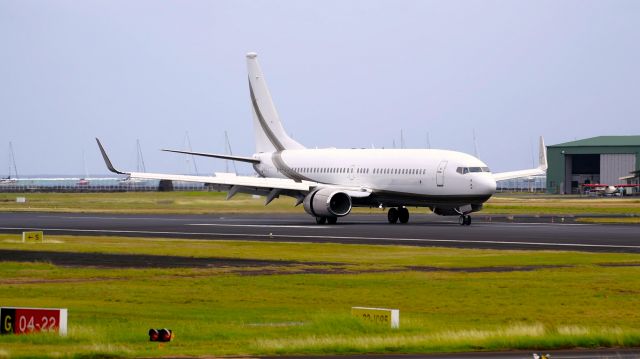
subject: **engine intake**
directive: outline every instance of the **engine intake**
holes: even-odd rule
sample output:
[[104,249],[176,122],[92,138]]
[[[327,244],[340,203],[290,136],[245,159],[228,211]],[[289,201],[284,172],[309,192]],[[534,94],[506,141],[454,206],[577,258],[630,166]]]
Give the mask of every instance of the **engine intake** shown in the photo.
[[349,214],[352,208],[352,204],[351,197],[347,194],[338,190],[330,188],[324,188],[309,193],[304,199],[303,204],[305,211],[312,216],[321,217],[341,217]]

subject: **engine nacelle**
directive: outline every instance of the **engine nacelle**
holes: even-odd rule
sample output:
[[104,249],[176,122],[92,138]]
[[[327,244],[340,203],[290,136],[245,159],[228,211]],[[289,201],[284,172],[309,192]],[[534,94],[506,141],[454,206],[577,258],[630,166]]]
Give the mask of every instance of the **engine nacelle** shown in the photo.
[[303,206],[306,212],[311,215],[317,217],[341,217],[349,214],[352,208],[352,204],[351,197],[347,194],[336,189],[328,188],[324,188],[309,193],[305,198],[303,202]]

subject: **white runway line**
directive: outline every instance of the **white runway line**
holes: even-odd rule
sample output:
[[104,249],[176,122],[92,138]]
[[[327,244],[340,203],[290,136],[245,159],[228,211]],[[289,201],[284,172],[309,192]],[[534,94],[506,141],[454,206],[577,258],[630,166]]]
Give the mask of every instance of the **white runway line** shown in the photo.
[[198,223],[188,224],[188,223],[184,225],[193,226],[205,226],[228,227],[242,227],[265,228],[293,228],[316,229],[323,229],[342,228],[337,226],[330,226],[308,225],[269,225],[247,224],[235,224],[213,223]]
[[[52,215],[39,215],[38,218],[51,218],[81,220],[89,219],[92,220],[136,220],[171,221],[184,221],[186,222],[199,220],[200,219],[186,218],[154,217],[116,217],[94,216],[74,216]],[[291,219],[271,219],[249,218],[245,219],[241,218],[235,218],[217,217],[213,216],[209,218],[201,218],[202,221],[238,222],[248,221],[253,222],[267,222],[271,223],[276,222],[291,222]]]
[[188,235],[201,236],[234,237],[265,238],[272,238],[276,237],[280,238],[295,239],[299,238],[308,239],[351,240],[367,240],[395,242],[451,243],[472,244],[514,245],[567,248],[596,248],[619,249],[631,249],[640,250],[640,246],[572,243],[519,242],[515,241],[493,241],[471,240],[435,239],[407,238],[369,237],[341,236],[309,235],[264,234],[240,233],[193,232],[157,231],[112,230],[88,229],[41,228],[29,227],[0,227],[0,230],[34,230],[87,233],[134,234],[157,235]]

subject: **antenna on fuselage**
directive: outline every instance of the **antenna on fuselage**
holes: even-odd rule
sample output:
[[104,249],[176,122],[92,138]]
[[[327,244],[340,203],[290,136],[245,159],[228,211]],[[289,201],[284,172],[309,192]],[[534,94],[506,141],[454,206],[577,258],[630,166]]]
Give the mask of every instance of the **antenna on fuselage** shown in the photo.
[[429,132],[426,132],[426,143],[427,149],[431,149],[430,139],[429,134]]

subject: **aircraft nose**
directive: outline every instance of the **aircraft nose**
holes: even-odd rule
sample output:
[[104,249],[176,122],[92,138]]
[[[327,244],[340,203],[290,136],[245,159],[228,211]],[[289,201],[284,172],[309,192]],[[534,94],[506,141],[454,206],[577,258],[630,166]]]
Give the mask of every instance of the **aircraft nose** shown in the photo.
[[478,176],[478,178],[474,180],[474,188],[478,190],[481,194],[494,194],[496,190],[496,181],[492,176],[482,175],[483,176]]

